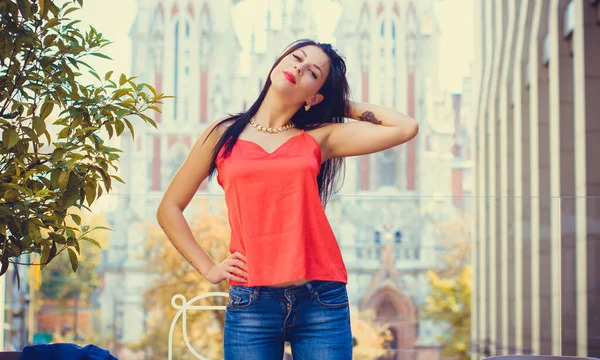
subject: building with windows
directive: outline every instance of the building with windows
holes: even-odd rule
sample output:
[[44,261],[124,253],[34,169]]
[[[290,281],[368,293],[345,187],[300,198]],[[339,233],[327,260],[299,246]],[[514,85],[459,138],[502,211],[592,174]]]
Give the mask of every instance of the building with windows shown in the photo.
[[591,356],[600,357],[600,289],[598,261],[600,250],[600,173],[594,159],[600,151],[599,81],[600,46],[600,8],[598,0],[517,0],[513,1],[476,2],[477,35],[475,73],[476,162],[474,244],[475,283],[473,296],[472,343],[475,356],[516,353]]
[[[247,109],[256,98],[274,61],[286,45],[299,38],[316,38],[323,26],[331,26],[335,46],[346,57],[348,78],[355,100],[378,103],[398,108],[416,118],[420,124],[420,136],[408,144],[374,155],[347,159],[347,170],[344,184],[328,205],[328,215],[339,241],[350,275],[349,291],[352,303],[376,311],[379,321],[391,324],[394,336],[393,347],[407,350],[420,349],[437,359],[438,351],[433,324],[419,320],[418,309],[428,293],[426,271],[436,265],[437,225],[454,219],[470,207],[464,196],[470,194],[470,126],[462,114],[469,112],[470,90],[461,95],[443,94],[437,85],[439,32],[433,10],[435,0],[402,1],[330,1],[331,23],[317,23],[311,1],[215,1],[146,0],[138,2],[138,14],[131,31],[133,42],[132,72],[156,87],[158,91],[176,95],[176,101],[167,101],[156,119],[159,129],[141,128],[134,143],[124,143],[120,174],[127,184],[121,188],[119,211],[114,217],[115,233],[103,263],[104,283],[99,300],[103,317],[102,332],[112,334],[117,342],[137,341],[144,330],[145,316],[141,307],[143,290],[147,281],[140,252],[143,247],[145,224],[155,222],[155,209],[167,184],[207,124],[224,115]],[[238,28],[254,6],[269,3],[248,34]],[[216,182],[204,182],[197,196],[217,196],[223,193]]]

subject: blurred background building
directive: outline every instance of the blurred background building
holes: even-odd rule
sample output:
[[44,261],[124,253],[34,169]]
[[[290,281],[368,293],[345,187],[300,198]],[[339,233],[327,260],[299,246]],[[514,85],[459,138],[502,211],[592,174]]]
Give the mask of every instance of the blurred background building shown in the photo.
[[600,236],[600,173],[595,158],[600,152],[600,121],[598,103],[600,91],[600,9],[597,1],[571,0],[516,0],[512,1],[475,1],[477,48],[474,76],[477,96],[475,100],[476,139],[475,234],[473,261],[475,268],[472,326],[472,346],[476,357],[492,354],[522,353],[600,356]]
[[[347,58],[348,77],[355,100],[384,104],[404,111],[419,121],[420,131],[418,138],[403,146],[375,155],[347,159],[347,171],[344,185],[328,206],[327,211],[341,247],[349,272],[349,293],[353,304],[376,310],[377,321],[391,324],[394,349],[422,349],[433,358],[438,358],[439,347],[433,323],[419,320],[419,309],[429,291],[425,272],[435,265],[439,254],[439,225],[464,218],[472,209],[472,163],[471,80],[466,78],[462,95],[451,95],[442,91],[438,83],[440,30],[434,13],[435,0],[387,1],[331,1],[326,9],[331,36],[328,40]],[[316,38],[320,25],[314,22],[315,12],[308,1],[264,1],[264,10],[249,33],[240,32],[237,25],[250,11],[248,7],[258,2],[232,1],[143,0],[137,2],[138,12],[130,33],[132,40],[132,72],[161,92],[177,96],[176,100],[166,102],[156,120],[160,129],[141,128],[136,134],[136,142],[123,142],[120,175],[127,184],[120,189],[118,210],[112,216],[111,226],[114,230],[109,248],[103,252],[102,279],[98,300],[101,311],[99,331],[119,342],[137,342],[145,331],[146,315],[142,307],[144,290],[150,281],[144,269],[143,244],[148,223],[154,223],[158,202],[170,179],[181,164],[198,136],[210,122],[226,114],[247,109],[257,97],[272,64],[288,44],[299,38]],[[220,196],[223,192],[216,182],[204,182],[197,196]]]

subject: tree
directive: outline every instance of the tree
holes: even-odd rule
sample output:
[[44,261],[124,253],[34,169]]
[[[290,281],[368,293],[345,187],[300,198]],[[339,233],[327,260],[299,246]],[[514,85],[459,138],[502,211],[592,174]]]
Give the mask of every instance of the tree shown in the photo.
[[385,358],[386,355],[392,355],[389,350],[389,344],[392,340],[392,335],[387,325],[378,325],[376,322],[376,315],[374,309],[362,310],[352,307],[350,312],[351,318],[352,333],[355,343],[353,351],[353,359],[358,360],[367,360],[377,358]]
[[472,244],[470,240],[470,224],[467,218],[460,217],[452,221],[438,225],[438,231],[440,247],[438,266],[427,273],[430,283],[430,293],[422,310],[422,319],[431,320],[441,325],[444,329],[443,334],[438,335],[438,340],[445,346],[442,355],[461,359],[469,359],[469,348],[471,325],[471,310],[472,268],[470,264]]
[[[82,335],[78,329],[78,314],[80,302],[89,302],[98,285],[99,277],[97,269],[100,263],[100,248],[94,245],[87,243],[81,245],[84,250],[80,258],[81,264],[76,273],[72,271],[69,265],[70,260],[66,254],[58,255],[53,262],[47,265],[41,275],[40,295],[42,301],[45,299],[58,299],[64,313],[64,308],[69,300],[73,300],[74,323],[72,325],[73,338],[71,341],[83,338],[87,340],[93,334],[83,333]],[[88,213],[79,214],[82,218],[82,222],[91,228],[99,227],[103,227],[107,224],[107,220],[101,215],[92,215]],[[108,232],[104,230],[97,230],[92,235],[103,247],[108,243]]]
[[[188,300],[202,293],[218,291],[229,292],[229,286],[226,281],[214,285],[205,280],[176,250],[158,226],[154,225],[148,228],[148,238],[145,257],[148,265],[148,270],[152,275],[152,287],[147,290],[144,297],[146,310],[149,314],[146,334],[142,340],[135,348],[143,349],[151,353],[152,359],[165,359],[167,355],[167,342],[170,323],[177,311],[171,306],[171,299],[176,294],[182,294]],[[204,199],[194,202],[192,208],[197,210],[193,217],[198,220],[191,222],[190,227],[195,237],[202,247],[217,261],[223,261],[229,254],[229,226],[227,220],[225,207],[221,201]],[[194,348],[204,356],[210,358],[223,358],[222,347],[222,339],[224,320],[224,311],[216,310],[212,311],[188,311],[187,316],[187,334]],[[191,353],[186,349],[181,336],[181,318],[175,331],[174,350],[173,358],[178,359],[190,358]],[[204,305],[226,305],[226,298],[209,298],[197,304]]]
[[471,321],[471,293],[472,269],[470,265],[466,265],[459,276],[454,278],[441,278],[433,271],[428,272],[431,287],[430,294],[426,299],[426,304],[424,310],[423,318],[427,320],[432,320],[439,323],[445,324],[447,328],[443,333],[438,335],[439,341],[446,345],[441,355],[449,357],[454,357],[460,360],[466,359],[470,359],[469,352],[469,348]]
[[[53,299],[58,299],[63,303],[76,297],[85,301],[89,300],[94,291],[98,285],[98,278],[97,267],[100,262],[100,247],[87,243],[81,246],[89,248],[81,255],[81,259],[85,260],[74,274],[70,269],[68,257],[59,255],[54,261],[46,266],[45,270],[41,275],[41,282],[40,291],[43,297]],[[78,214],[82,219],[82,223],[91,228],[105,228],[107,224],[107,220],[102,215]],[[96,230],[92,233],[95,240],[102,246],[108,244],[108,232],[104,230]],[[73,220],[68,219],[68,222],[73,222]],[[72,227],[76,224],[70,224]]]
[[471,224],[468,218],[464,215],[454,220],[437,225],[440,250],[438,253],[439,258],[437,262],[438,266],[435,270],[441,277],[455,277],[460,276],[466,265],[469,265],[471,261],[471,251],[472,247],[471,236]]
[[[111,172],[117,170],[120,149],[105,144],[105,138],[120,137],[127,128],[134,137],[133,117],[156,126],[146,112],[150,110],[159,111],[158,105],[165,97],[146,84],[135,84],[134,79],[123,74],[115,80],[111,71],[102,77],[83,60],[91,56],[111,59],[101,51],[110,42],[92,27],[84,33],[75,27],[78,21],[70,21],[67,15],[83,7],[83,0],[61,1],[62,5],[57,7],[55,0],[8,0],[0,2],[0,128],[2,134],[0,145],[0,276],[4,274],[10,263],[19,263],[18,256],[31,253],[41,255],[38,264],[46,265],[62,251],[67,251],[73,271],[77,270],[80,240],[98,244],[90,235],[91,228],[81,226],[81,217],[69,210],[73,207],[88,209],[96,199],[112,189],[112,180],[123,181]],[[85,84],[80,80],[85,70],[97,79],[96,84]],[[67,224],[66,218],[72,218],[74,225]]]

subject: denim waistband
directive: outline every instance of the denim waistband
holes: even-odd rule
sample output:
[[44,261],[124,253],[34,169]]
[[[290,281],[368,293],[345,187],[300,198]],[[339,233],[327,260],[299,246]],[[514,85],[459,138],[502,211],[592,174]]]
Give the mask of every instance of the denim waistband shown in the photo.
[[258,286],[254,287],[236,286],[231,287],[236,291],[239,291],[248,293],[252,293],[255,297],[259,295],[272,295],[276,296],[297,295],[307,294],[311,295],[337,284],[340,285],[345,285],[345,283],[333,281],[314,280],[298,286],[282,287]]

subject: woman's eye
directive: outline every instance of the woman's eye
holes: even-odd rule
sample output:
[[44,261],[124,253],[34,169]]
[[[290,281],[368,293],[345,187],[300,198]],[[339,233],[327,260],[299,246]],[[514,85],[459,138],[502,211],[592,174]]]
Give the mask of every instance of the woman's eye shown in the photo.
[[310,71],[312,75],[314,78],[315,79],[317,79],[317,76],[315,72],[311,71]]
[[300,61],[301,60],[300,57],[294,54],[293,56],[296,60]]

